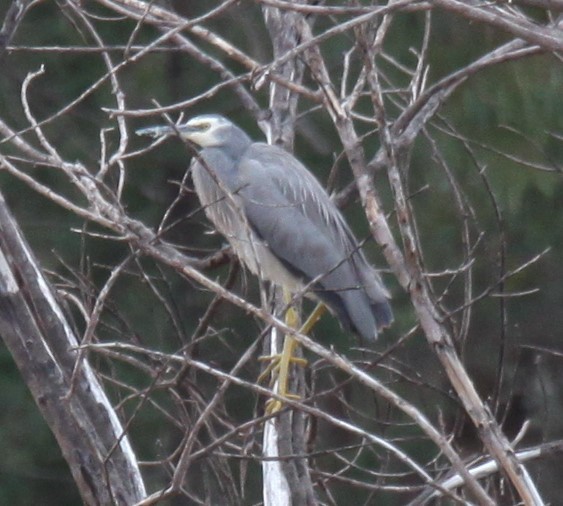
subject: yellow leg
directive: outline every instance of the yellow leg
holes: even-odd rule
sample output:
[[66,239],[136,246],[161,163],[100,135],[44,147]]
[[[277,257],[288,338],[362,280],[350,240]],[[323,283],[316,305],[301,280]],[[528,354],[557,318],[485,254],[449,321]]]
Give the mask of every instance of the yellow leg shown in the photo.
[[321,317],[326,311],[326,306],[322,303],[318,303],[314,310],[309,316],[306,321],[299,330],[299,333],[304,335],[308,334]]
[[[294,356],[294,352],[298,344],[291,335],[286,335],[284,341],[283,350],[280,356],[266,357],[262,359],[270,359],[272,362],[265,372],[260,376],[259,380],[263,378],[265,374],[272,372],[277,373],[277,384],[276,393],[281,396],[288,398],[300,399],[298,396],[289,392],[288,384],[289,380],[289,370],[291,363],[305,366],[308,362],[304,359]],[[308,333],[320,318],[327,308],[322,304],[318,304],[305,323],[299,329],[299,333],[304,334]],[[290,306],[286,314],[285,321],[287,325],[293,328],[297,328],[298,322],[298,315],[294,308]],[[283,402],[277,399],[271,399],[266,406],[266,410],[268,414],[273,414],[280,410]],[[290,294],[284,290],[284,300],[289,303],[291,299]]]
[[[283,350],[281,354],[277,354],[259,357],[259,361],[266,361],[270,362],[264,371],[260,375],[258,379],[259,383],[264,382],[267,377],[274,371],[274,377],[271,383],[273,384],[278,376],[283,358],[284,366],[285,367],[289,368],[289,364],[293,362],[303,366],[307,366],[307,360],[297,357],[293,357],[293,352],[295,348],[295,344],[291,346],[287,335],[284,340]],[[298,322],[298,316],[297,312],[293,306],[290,306],[286,313],[284,321],[290,327],[297,328]],[[291,301],[291,295],[289,291],[284,290],[283,294],[284,302],[288,305]],[[287,371],[285,375],[287,378]]]

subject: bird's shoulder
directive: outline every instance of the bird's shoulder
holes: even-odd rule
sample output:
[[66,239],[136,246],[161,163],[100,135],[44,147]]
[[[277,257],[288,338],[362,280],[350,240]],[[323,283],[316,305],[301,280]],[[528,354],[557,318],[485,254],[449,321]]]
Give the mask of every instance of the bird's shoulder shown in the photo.
[[257,142],[250,145],[243,155],[239,165],[239,175],[250,184],[257,185],[266,185],[270,191],[277,190],[292,202],[314,199],[320,204],[331,206],[330,199],[318,181],[300,161],[291,154],[280,147],[263,143]]
[[321,229],[335,241],[343,243],[347,249],[352,248],[355,241],[345,221],[325,190],[313,174],[298,160],[291,154],[280,147],[263,143],[253,143],[246,151],[239,165],[242,186],[247,185],[248,193],[254,201],[265,200],[271,203],[287,203]]
[[263,172],[274,176],[278,174],[287,177],[292,177],[292,173],[306,171],[308,170],[293,155],[286,151],[281,147],[260,142],[255,142],[250,145],[244,153],[240,162],[240,167],[244,170],[248,170],[254,172]]

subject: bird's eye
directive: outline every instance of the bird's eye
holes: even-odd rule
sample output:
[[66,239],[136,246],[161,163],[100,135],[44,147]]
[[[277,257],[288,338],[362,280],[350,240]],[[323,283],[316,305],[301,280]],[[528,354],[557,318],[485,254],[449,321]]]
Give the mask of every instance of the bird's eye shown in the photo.
[[210,127],[210,123],[201,123],[198,127],[201,131],[205,131],[209,129]]

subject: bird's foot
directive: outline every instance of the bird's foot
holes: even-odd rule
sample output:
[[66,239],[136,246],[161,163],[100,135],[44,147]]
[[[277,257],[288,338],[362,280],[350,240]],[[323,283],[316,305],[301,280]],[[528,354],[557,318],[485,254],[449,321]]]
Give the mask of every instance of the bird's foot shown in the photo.
[[[272,375],[269,383],[272,387],[279,375],[279,369],[282,358],[282,354],[277,354],[273,355],[265,355],[258,357],[258,361],[263,362],[269,362],[264,371],[259,376],[257,380],[258,383],[265,383],[270,375]],[[296,365],[304,367],[308,366],[308,360],[300,357],[293,356],[289,358],[289,362]]]
[[[270,361],[264,372],[258,378],[259,382],[265,381],[268,376],[271,376],[270,385],[274,387],[277,395],[288,399],[299,400],[300,396],[289,392],[289,369],[292,364],[304,367],[309,363],[306,359],[299,357],[293,355],[298,343],[290,336],[286,336],[282,353],[278,355],[264,356],[258,359],[262,361]],[[274,414],[280,410],[283,405],[283,401],[279,399],[270,399],[266,404],[266,414]]]
[[[278,355],[264,356],[259,358],[259,360],[266,361],[270,361],[264,372],[259,376],[258,381],[263,383],[269,375],[271,377],[270,384],[274,386],[276,394],[280,397],[296,400],[300,400],[300,396],[289,392],[289,371],[291,364],[298,365],[304,367],[308,364],[307,360],[293,355],[298,344],[291,335],[286,335],[282,353]],[[319,304],[303,325],[299,329],[299,333],[305,334],[309,332],[321,316],[325,309],[324,305]],[[274,399],[270,399],[266,404],[266,414],[272,415],[278,412],[283,406],[283,401],[278,398]],[[294,328],[298,328],[298,315],[294,308],[290,307],[286,314],[285,320],[287,325]],[[291,299],[287,294],[285,294],[287,302]]]
[[[273,415],[280,411],[284,404],[283,400],[271,398],[266,402],[265,409],[265,415]],[[296,394],[287,393],[283,396],[287,399],[299,401],[302,397]]]

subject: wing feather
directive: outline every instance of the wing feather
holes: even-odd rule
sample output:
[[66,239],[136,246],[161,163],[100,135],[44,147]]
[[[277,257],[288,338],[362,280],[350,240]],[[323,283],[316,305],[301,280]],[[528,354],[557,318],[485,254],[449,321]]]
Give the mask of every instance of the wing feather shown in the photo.
[[239,162],[238,181],[246,216],[249,223],[275,256],[295,275],[300,277],[305,284],[316,279],[315,287],[316,293],[339,317],[345,325],[352,328],[368,339],[375,337],[378,328],[389,324],[393,318],[387,300],[388,294],[376,273],[367,262],[346,222],[318,181],[298,160],[280,148],[256,142],[250,146]]

